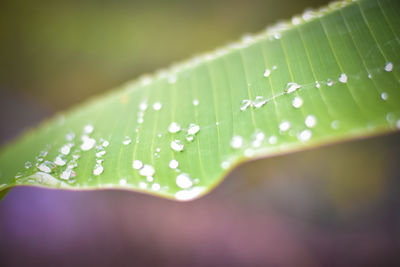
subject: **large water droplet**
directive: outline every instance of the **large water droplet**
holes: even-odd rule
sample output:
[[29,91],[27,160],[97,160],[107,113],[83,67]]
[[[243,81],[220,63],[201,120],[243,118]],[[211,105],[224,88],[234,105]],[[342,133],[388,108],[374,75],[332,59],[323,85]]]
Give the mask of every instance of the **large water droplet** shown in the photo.
[[300,88],[302,87],[296,83],[291,82],[289,83],[288,83],[285,91],[287,92],[285,93],[291,93],[299,89]]
[[149,176],[153,176],[155,172],[154,168],[150,165],[145,164],[140,170],[139,173],[140,175],[148,177]]
[[176,183],[178,187],[185,189],[190,188],[193,184],[192,180],[191,179],[188,174],[182,173],[183,174],[179,174],[176,178]]
[[143,165],[142,161],[138,160],[133,160],[132,166],[133,168],[138,170],[142,168],[143,166]]
[[298,138],[299,140],[304,142],[309,140],[312,136],[312,132],[308,129],[301,131],[298,136]]
[[392,71],[394,66],[392,62],[387,62],[384,68],[385,71],[390,72]]
[[170,145],[173,150],[178,151],[182,151],[184,147],[184,144],[179,140],[173,140]]
[[155,102],[153,105],[153,109],[157,111],[161,109],[162,108],[162,104],[159,102]]
[[85,134],[89,134],[93,132],[94,128],[93,125],[89,124],[85,125],[87,126],[84,126],[84,132]]
[[298,108],[300,108],[303,104],[303,99],[301,97],[297,96],[293,99],[292,103],[293,107]]
[[83,142],[80,147],[81,147],[81,149],[85,151],[89,150],[93,148],[96,142],[96,140],[87,136],[88,135],[83,135],[82,138],[82,142]]
[[237,135],[235,136],[233,136],[231,140],[230,144],[232,148],[237,149],[241,147],[242,147],[243,143],[243,138],[241,136]]
[[169,125],[168,130],[171,133],[176,133],[180,131],[181,129],[180,125],[178,123],[174,122],[173,122]]
[[290,129],[291,125],[290,122],[286,121],[284,121],[279,125],[279,129],[284,132]]
[[305,120],[305,124],[308,128],[312,128],[316,125],[317,121],[316,117],[313,115],[308,115]]
[[192,125],[191,123],[188,130],[188,134],[190,135],[194,135],[199,132],[200,128],[198,125],[192,123]]
[[103,173],[104,169],[102,165],[100,164],[96,164],[94,169],[93,172],[94,175],[98,176]]

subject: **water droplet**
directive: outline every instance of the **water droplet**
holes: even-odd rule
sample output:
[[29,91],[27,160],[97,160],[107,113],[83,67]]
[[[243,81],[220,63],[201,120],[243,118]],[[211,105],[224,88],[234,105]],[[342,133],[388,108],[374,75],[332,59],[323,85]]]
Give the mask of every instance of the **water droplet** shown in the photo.
[[291,83],[293,82],[289,83],[288,82],[285,92],[287,93],[291,93],[299,89],[300,88],[302,87],[296,83]]
[[125,179],[120,179],[119,183],[121,186],[125,186],[127,184],[127,180]]
[[241,111],[245,111],[251,104],[251,101],[246,99],[244,100],[242,100],[240,109]]
[[96,164],[94,169],[93,172],[94,175],[98,176],[103,173],[104,169],[102,165],[100,164]]
[[250,148],[246,148],[248,149],[245,149],[244,154],[245,157],[250,157],[254,155],[254,150]]
[[342,73],[339,78],[338,80],[342,83],[347,83],[348,79],[347,75],[344,73]]
[[316,125],[317,121],[316,117],[312,115],[308,115],[305,120],[305,124],[308,128],[312,128]]
[[66,164],[67,160],[66,161],[65,156],[61,155],[59,155],[55,158],[54,163],[59,166],[64,166]]
[[286,121],[284,121],[279,125],[279,129],[284,132],[290,129],[291,125],[290,122]]
[[273,65],[272,69],[275,70],[278,68],[277,65]]
[[139,108],[142,112],[143,111],[147,110],[148,106],[146,102],[142,102],[141,104],[140,102]]
[[98,157],[98,158],[103,156],[107,153],[105,152],[107,151],[104,150],[100,151],[96,153],[96,157]]
[[157,111],[161,109],[162,108],[162,104],[159,102],[155,102],[153,105],[153,109]]
[[179,140],[173,140],[170,145],[171,148],[176,151],[182,151],[184,147],[184,144]]
[[384,100],[387,100],[388,98],[388,94],[386,92],[382,92],[381,94],[381,98]]
[[297,96],[293,99],[292,103],[293,107],[298,108],[300,108],[303,104],[303,99],[301,97]]
[[194,139],[194,135],[192,135],[188,134],[187,136],[186,134],[186,139],[188,142],[192,142]]
[[370,74],[368,74],[368,78],[371,79],[372,79],[372,75]]
[[156,152],[160,152],[162,150],[160,148],[156,148]]
[[193,103],[194,106],[198,106],[199,104],[199,100],[195,99],[194,98]]
[[24,166],[27,170],[28,169],[32,167],[32,163],[30,161],[26,161],[28,162],[25,162]]
[[176,133],[180,131],[181,129],[180,125],[178,123],[174,122],[173,122],[169,125],[168,130],[171,133]]
[[84,126],[84,133],[89,134],[93,132],[94,128],[91,124],[86,124],[88,125]]
[[233,136],[231,140],[230,144],[232,148],[237,149],[241,147],[242,147],[243,143],[243,138],[241,136],[235,135],[237,136]]
[[154,179],[155,178],[151,176],[147,176],[146,179],[148,182],[152,182]]
[[138,123],[141,124],[142,124],[144,120],[143,121],[143,117],[139,117],[137,120]]
[[228,169],[230,166],[230,162],[226,161],[223,161],[221,164],[221,168],[224,169]]
[[108,147],[109,143],[107,140],[104,140],[104,142],[102,144],[103,147]]
[[68,143],[70,144],[65,144],[65,145],[61,147],[60,152],[65,155],[68,155],[70,152],[71,146],[72,148],[73,144]]
[[259,131],[254,134],[254,139],[252,143],[252,146],[255,147],[260,147],[265,138],[265,134],[263,132]]
[[147,188],[147,183],[143,182],[139,182],[139,186],[142,190],[143,189]]
[[331,128],[336,130],[339,129],[340,125],[339,121],[335,120],[331,122]]
[[270,144],[276,144],[277,142],[277,137],[275,136],[271,136],[268,141],[269,141]]
[[131,139],[127,139],[122,142],[124,145],[127,145],[131,143],[133,141]]
[[169,166],[171,169],[175,169],[178,168],[179,164],[179,162],[177,160],[173,159],[169,162]]
[[192,123],[192,125],[191,123],[188,130],[188,134],[190,135],[194,135],[199,132],[200,128],[198,125]]
[[168,77],[168,81],[170,84],[174,84],[177,80],[176,76],[175,75],[171,75]]
[[68,141],[72,141],[75,137],[75,133],[73,132],[68,132],[70,133],[66,134],[65,139]]
[[400,119],[396,121],[396,128],[400,130]]
[[300,18],[298,17],[293,17],[292,20],[292,24],[294,25],[298,25],[302,22]]
[[143,166],[143,165],[142,161],[138,160],[133,160],[132,166],[133,168],[138,170],[142,168]]
[[264,73],[264,77],[269,77],[271,73],[272,72],[268,69],[266,69]]
[[161,139],[162,135],[160,132],[157,136],[158,136],[159,139],[160,137]]
[[76,176],[76,173],[70,168],[68,168],[62,172],[60,176],[61,179],[68,180],[71,178]]
[[320,81],[315,81],[315,86],[316,88],[320,88],[321,86],[319,82]]
[[193,199],[198,196],[198,195],[204,191],[204,188],[202,187],[194,187],[192,188],[178,191],[175,195],[175,199],[185,201]]
[[192,187],[193,183],[188,174],[182,173],[183,174],[179,174],[176,178],[176,183],[178,187],[185,189]]
[[81,149],[85,151],[89,150],[93,148],[96,142],[96,140],[87,136],[88,135],[83,135],[82,138],[82,142],[83,142],[80,147],[81,147]]
[[260,96],[257,96],[255,99],[255,101],[253,101],[252,106],[256,107],[254,108],[259,108],[266,104],[267,102],[267,101],[264,97]]
[[299,135],[298,134],[298,138],[299,140],[304,142],[310,140],[311,136],[312,138],[312,134],[311,130],[307,129],[302,131],[301,131]]
[[279,33],[275,33],[274,36],[275,40],[276,38],[277,40],[281,38],[281,35]]
[[155,172],[154,168],[150,165],[145,164],[140,170],[139,173],[140,175],[148,177],[149,176],[153,176]]
[[332,86],[334,83],[334,81],[330,79],[327,80],[327,85],[330,86]]
[[159,191],[161,187],[160,184],[156,183],[153,183],[151,188],[153,189],[151,190],[158,191]]
[[38,168],[38,169],[43,172],[47,173],[51,173],[54,168],[56,167],[54,163],[50,161],[45,161],[36,167]]
[[394,67],[392,62],[387,62],[384,68],[386,70],[384,71],[391,72],[393,70],[393,66]]

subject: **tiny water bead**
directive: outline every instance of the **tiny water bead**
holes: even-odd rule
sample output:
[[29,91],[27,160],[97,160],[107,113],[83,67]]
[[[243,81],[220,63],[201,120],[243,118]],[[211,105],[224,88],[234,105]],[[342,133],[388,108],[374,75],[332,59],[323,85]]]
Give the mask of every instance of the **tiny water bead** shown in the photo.
[[392,71],[394,66],[392,62],[387,62],[384,68],[385,71],[390,72]]
[[237,149],[241,148],[243,144],[243,140],[242,136],[236,135],[232,137],[230,144],[232,148]]
[[154,179],[155,178],[151,176],[147,176],[146,179],[148,182],[152,182]]
[[293,99],[292,103],[293,107],[298,108],[300,108],[303,104],[303,99],[301,97],[297,96]]
[[142,189],[148,188],[146,187],[148,186],[147,183],[143,182],[139,182],[139,187]]
[[75,137],[75,133],[74,132],[70,132],[66,134],[65,139],[68,141],[72,141]]
[[298,136],[298,138],[299,140],[304,142],[310,140],[312,136],[312,134],[311,130],[307,129],[302,131],[301,131]]
[[138,124],[142,124],[144,120],[142,117],[139,117],[137,120]]
[[261,131],[257,132],[254,136],[254,140],[252,142],[252,146],[255,147],[260,147],[265,138],[265,134],[262,132]]
[[185,189],[192,187],[193,183],[188,174],[182,173],[183,174],[179,174],[176,178],[176,183],[178,187]]
[[98,164],[95,165],[93,172],[94,175],[98,176],[103,173],[104,169],[102,165],[98,163]]
[[332,79],[328,79],[327,82],[327,84],[330,88],[334,83],[334,81]]
[[275,136],[271,136],[268,140],[269,143],[272,144],[276,144],[277,142],[277,137]]
[[153,105],[153,109],[157,111],[161,109],[162,108],[162,104],[159,102],[155,102]]
[[195,99],[194,98],[193,103],[194,106],[198,106],[199,104],[199,100]]
[[194,135],[188,134],[186,135],[186,139],[188,142],[192,142],[194,139]]
[[291,93],[299,89],[300,88],[302,87],[296,83],[291,82],[289,83],[288,83],[286,88],[285,91],[287,93]]
[[103,148],[104,147],[108,147],[109,143],[107,140],[104,140],[102,143]]
[[175,122],[173,122],[169,125],[168,130],[171,133],[176,133],[180,131],[181,130],[181,126],[177,123]]
[[138,160],[133,160],[132,166],[133,168],[138,170],[142,168],[143,166],[143,165],[142,161]]
[[173,159],[169,162],[169,166],[171,169],[175,169],[178,168],[179,164],[179,162],[177,160]]
[[152,176],[153,176],[155,172],[154,168],[150,165],[146,164],[140,169],[139,174],[142,176],[147,176],[145,177]]
[[269,77],[271,73],[270,69],[266,69],[264,73],[264,77]]
[[89,134],[93,132],[94,128],[93,125],[89,124],[88,123],[85,127],[84,125],[84,130],[83,130],[85,134]]
[[317,121],[316,117],[313,115],[308,115],[305,120],[305,124],[308,128],[312,128],[316,125]]
[[279,125],[279,129],[284,132],[290,129],[291,125],[290,122],[286,121],[284,121]]
[[381,95],[381,99],[383,100],[387,100],[388,98],[388,94],[386,92],[382,92]]
[[336,130],[339,129],[340,125],[339,121],[335,120],[331,122],[331,128]]
[[198,125],[192,123],[192,124],[189,125],[188,134],[190,135],[194,135],[199,132],[200,128]]
[[26,161],[28,162],[25,162],[24,166],[27,170],[28,169],[32,167],[32,163],[30,161]]
[[315,87],[319,89],[320,87],[321,89],[321,85],[319,81],[315,81]]
[[60,153],[65,154],[63,155],[68,155],[70,152],[70,150],[73,145],[74,144],[69,143],[64,145],[63,145],[60,150]]
[[61,179],[68,180],[71,178],[76,176],[76,173],[70,168],[68,168],[62,172],[60,176]]
[[347,83],[348,79],[347,75],[344,73],[342,73],[339,78],[339,80],[338,78],[339,82],[343,83]]
[[172,84],[176,83],[177,79],[175,75],[169,75],[168,79],[168,83]]
[[104,156],[106,153],[106,151],[104,150],[102,150],[98,152],[96,154],[97,159],[98,158]]
[[230,166],[230,162],[228,161],[223,161],[221,164],[221,168],[224,169],[228,169]]
[[182,151],[184,147],[184,144],[179,140],[173,140],[170,145],[171,148],[175,151]]

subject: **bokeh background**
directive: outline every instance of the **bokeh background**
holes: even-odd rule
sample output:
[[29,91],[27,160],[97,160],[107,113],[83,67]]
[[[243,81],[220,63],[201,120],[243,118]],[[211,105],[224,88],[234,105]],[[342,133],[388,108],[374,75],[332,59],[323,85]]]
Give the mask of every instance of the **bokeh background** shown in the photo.
[[[400,133],[335,145],[279,157],[255,161],[238,168],[214,191],[194,202],[180,203],[132,192],[112,190],[92,192],[74,192],[25,187],[13,189],[0,204],[0,266],[359,266],[400,266]],[[309,7],[316,7],[326,4],[328,0],[247,0],[214,1],[164,0],[151,1],[105,0],[38,0],[34,1],[1,0],[0,8],[0,144],[4,144],[45,118],[143,74],[238,39],[245,33],[254,33],[281,19],[287,19]]]

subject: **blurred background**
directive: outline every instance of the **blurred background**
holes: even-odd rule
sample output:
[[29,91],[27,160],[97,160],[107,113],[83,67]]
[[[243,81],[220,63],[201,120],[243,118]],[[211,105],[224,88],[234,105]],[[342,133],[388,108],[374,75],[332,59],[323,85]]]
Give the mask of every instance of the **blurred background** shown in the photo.
[[[299,153],[251,162],[235,170],[216,190],[196,201],[180,203],[132,192],[111,190],[94,192],[68,192],[25,187],[13,189],[0,204],[0,266],[400,266],[400,167],[400,133],[385,136],[329,146]],[[328,0],[277,0],[185,1],[181,0],[133,1],[124,0],[46,1],[1,0],[0,8],[0,145],[10,141],[23,131],[56,112],[70,107],[92,96],[106,91],[138,76],[238,39],[244,34],[257,32],[280,19],[288,19],[309,7],[316,7],[326,4]]]

